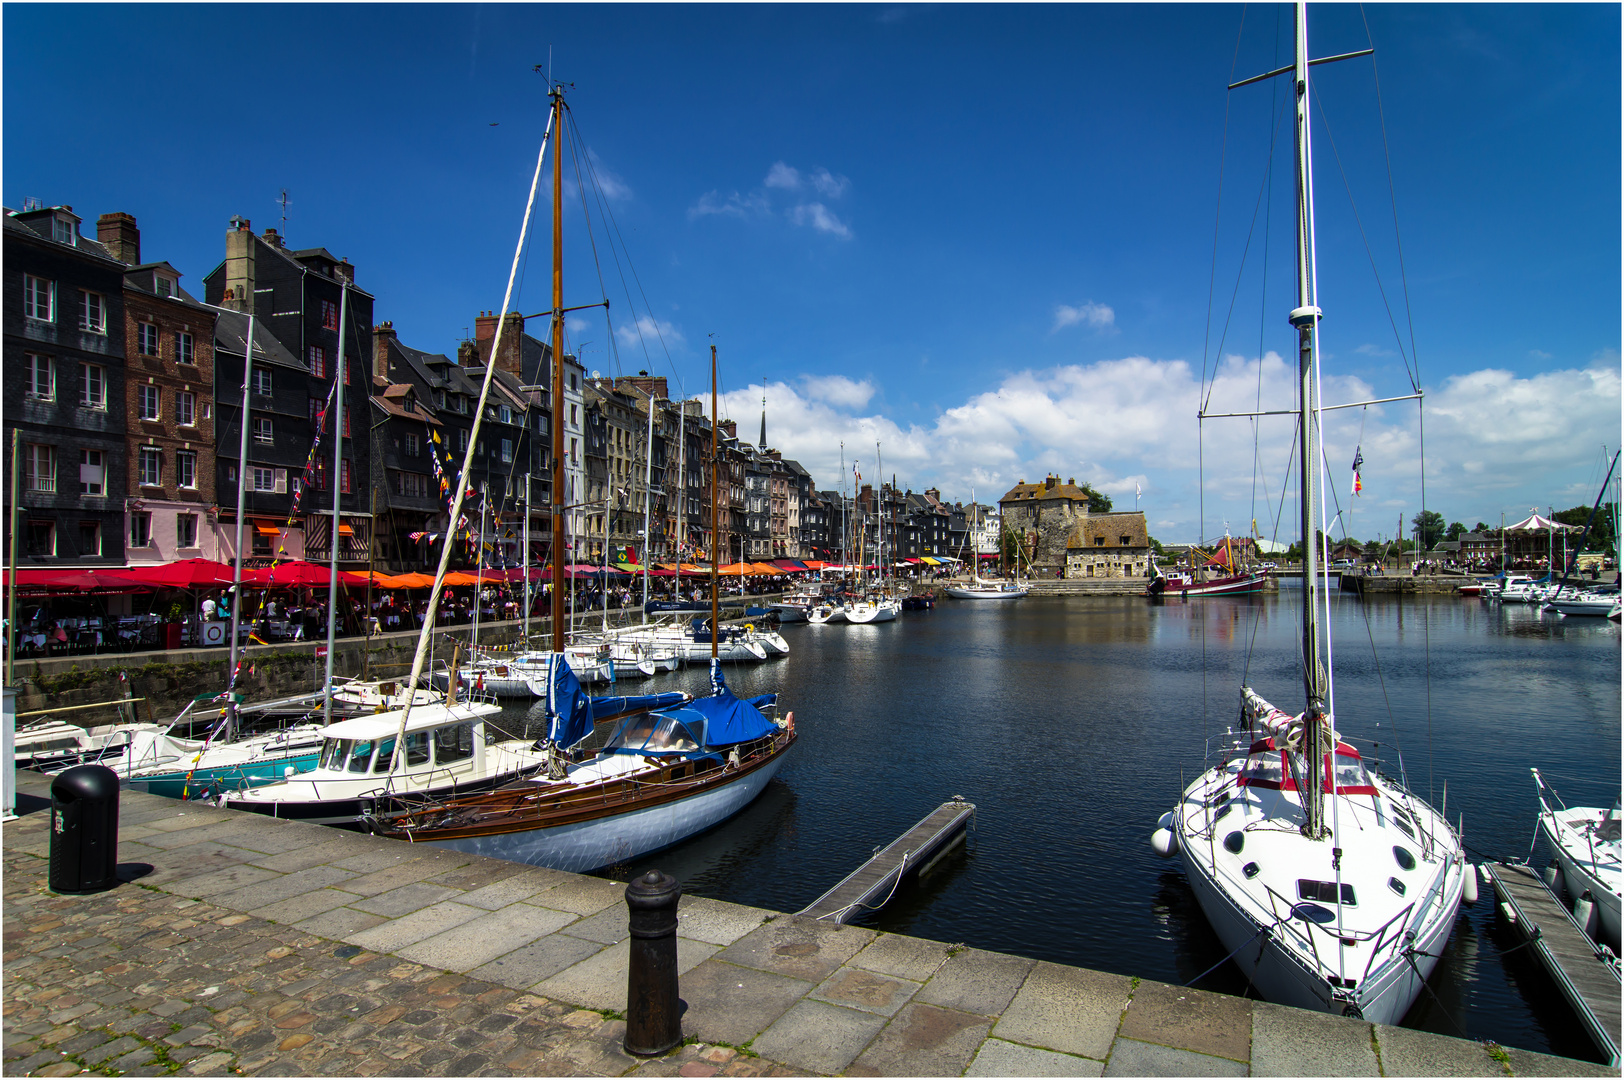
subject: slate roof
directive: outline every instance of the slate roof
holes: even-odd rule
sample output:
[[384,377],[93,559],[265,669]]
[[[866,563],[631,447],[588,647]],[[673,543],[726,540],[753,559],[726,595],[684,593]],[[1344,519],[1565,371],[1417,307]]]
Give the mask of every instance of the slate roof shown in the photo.
[[[233,311],[219,311],[216,318],[214,339],[216,351],[238,356],[244,355],[247,330],[248,318],[246,314]],[[254,360],[255,364],[268,362],[276,365],[293,369],[309,374],[310,370],[304,361],[294,355],[266,331],[256,330],[254,344]]]
[[[76,244],[68,245],[55,240],[49,224],[54,217],[53,211],[62,210],[78,219],[66,206],[45,208],[35,211],[21,212],[5,207],[3,220],[5,230],[35,240],[39,240],[64,248],[107,260],[120,267],[124,264],[115,258],[97,241],[81,233],[76,238]],[[36,228],[36,222],[45,228]]]

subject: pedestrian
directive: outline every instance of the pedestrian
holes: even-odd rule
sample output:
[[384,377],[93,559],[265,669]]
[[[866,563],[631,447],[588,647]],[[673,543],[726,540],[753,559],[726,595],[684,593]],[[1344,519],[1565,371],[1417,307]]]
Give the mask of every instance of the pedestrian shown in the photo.
[[206,596],[201,605],[202,617],[205,621],[212,621],[215,619],[216,607],[216,603],[212,596]]

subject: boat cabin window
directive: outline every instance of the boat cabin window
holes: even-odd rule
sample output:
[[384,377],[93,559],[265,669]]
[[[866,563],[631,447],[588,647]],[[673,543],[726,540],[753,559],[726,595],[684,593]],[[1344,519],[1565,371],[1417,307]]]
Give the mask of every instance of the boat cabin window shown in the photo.
[[375,746],[373,740],[358,740],[354,742],[345,770],[352,773],[364,773],[368,770]]
[[389,773],[391,766],[391,760],[394,754],[396,743],[394,737],[380,743],[372,769],[372,773],[381,774]]
[[[1298,879],[1299,898],[1306,901],[1316,901],[1322,903],[1336,903],[1337,891],[1337,883],[1302,879]],[[1356,906],[1354,886],[1344,883],[1341,887],[1342,904],[1349,906]]]
[[346,765],[353,746],[353,740],[329,738],[325,740],[319,762],[318,767],[326,770],[343,771]]
[[1340,746],[1334,755],[1327,755],[1333,760],[1334,778],[1337,792],[1344,794],[1366,794],[1375,795],[1376,791],[1364,768],[1361,759],[1355,754]]
[[1272,745],[1266,750],[1252,753],[1248,758],[1246,766],[1240,779],[1241,785],[1280,789],[1286,778],[1282,753],[1273,749]]
[[438,728],[433,731],[434,759],[437,764],[446,764],[471,758],[473,751],[473,732],[471,723],[466,723]]
[[[1297,781],[1286,768],[1285,752],[1275,748],[1274,739],[1268,738],[1254,744],[1238,780],[1238,785],[1289,791],[1298,791]],[[1336,753],[1325,755],[1325,775],[1321,783],[1324,793],[1331,794],[1333,774],[1336,794],[1373,794],[1377,793],[1356,751],[1345,744],[1338,744]]]
[[406,735],[405,745],[405,765],[409,767],[425,765],[430,762],[429,737],[429,732],[417,732]]
[[646,713],[629,719],[608,743],[607,750],[622,750],[643,753],[674,753],[697,750],[697,744],[683,724],[674,718],[654,713]]

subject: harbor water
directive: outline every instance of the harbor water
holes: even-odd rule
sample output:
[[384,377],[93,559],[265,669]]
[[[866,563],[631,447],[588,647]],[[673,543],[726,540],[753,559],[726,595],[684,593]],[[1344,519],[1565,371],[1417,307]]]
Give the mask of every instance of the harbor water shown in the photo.
[[[1201,988],[1241,994],[1248,988],[1199,910],[1178,859],[1162,860],[1150,850],[1149,834],[1203,764],[1205,749],[1235,715],[1243,682],[1291,713],[1302,709],[1299,651],[1301,590],[1288,586],[1274,596],[1155,602],[1134,598],[1028,598],[1012,604],[951,601],[877,625],[786,625],[789,658],[725,671],[740,696],[776,691],[795,716],[800,742],[763,796],[737,818],[679,846],[614,869],[617,875],[658,866],[695,894],[782,911],[799,910],[949,797],[959,794],[979,807],[969,842],[883,908],[856,921],[875,928],[1174,983],[1197,979]],[[1620,628],[1604,619],[1563,619],[1526,607],[1452,598],[1370,598],[1333,594],[1334,705],[1341,735],[1461,826],[1471,860],[1529,857],[1538,807],[1529,768],[1536,765],[1570,805],[1610,805],[1620,792]],[[1405,1023],[1425,1030],[1574,1057],[1595,1057],[1589,1042],[1532,956],[1495,916],[1488,889],[1483,900],[1462,912],[1445,956]],[[624,687],[704,691],[706,672],[695,668]],[[540,735],[539,712],[512,706],[502,725]]]

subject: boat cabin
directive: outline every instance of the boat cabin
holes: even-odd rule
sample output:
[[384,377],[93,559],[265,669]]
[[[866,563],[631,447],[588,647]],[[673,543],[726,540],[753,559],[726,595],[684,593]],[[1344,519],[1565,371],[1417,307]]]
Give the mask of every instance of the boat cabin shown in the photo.
[[442,704],[414,706],[402,740],[399,711],[364,716],[338,722],[320,730],[323,742],[316,771],[356,779],[366,776],[389,774],[393,765],[395,773],[443,769],[483,771],[486,741],[483,717],[496,709],[490,706],[446,706]]
[[[1237,786],[1284,791],[1298,791],[1299,787],[1287,760],[1287,750],[1277,747],[1274,737],[1266,737],[1251,744],[1246,761],[1237,779]],[[1335,794],[1377,796],[1377,791],[1365,770],[1359,752],[1345,743],[1337,742],[1334,753],[1325,753],[1322,789],[1325,794]]]

